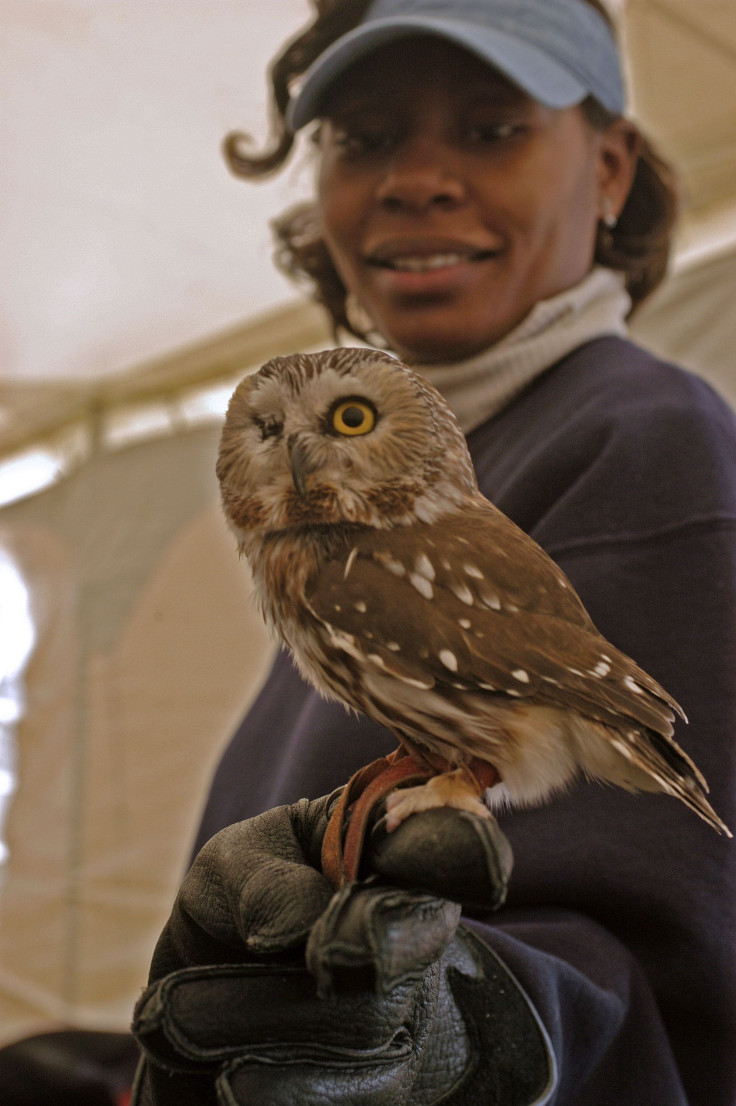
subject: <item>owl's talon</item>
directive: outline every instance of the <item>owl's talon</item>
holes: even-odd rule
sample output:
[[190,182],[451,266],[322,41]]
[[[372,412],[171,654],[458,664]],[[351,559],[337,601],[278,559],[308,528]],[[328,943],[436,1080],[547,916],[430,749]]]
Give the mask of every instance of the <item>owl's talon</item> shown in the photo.
[[396,790],[387,797],[385,825],[387,832],[392,832],[405,820],[413,814],[435,808],[449,807],[467,811],[477,816],[490,819],[492,815],[479,795],[479,788],[471,773],[460,768],[453,771],[431,777],[425,784]]

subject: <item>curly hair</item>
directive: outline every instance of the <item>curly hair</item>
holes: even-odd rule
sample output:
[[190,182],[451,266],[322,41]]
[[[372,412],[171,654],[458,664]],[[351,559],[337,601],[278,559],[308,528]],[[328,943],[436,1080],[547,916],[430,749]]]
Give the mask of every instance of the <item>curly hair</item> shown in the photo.
[[[648,139],[640,134],[641,147],[631,189],[615,229],[599,224],[594,253],[595,263],[622,272],[634,310],[655,290],[665,276],[680,202],[674,170],[657,152]],[[291,97],[290,87],[331,43],[358,25],[372,0],[312,0],[316,13],[314,20],[278,54],[270,66],[272,146],[260,154],[249,153],[250,138],[239,131],[227,135],[222,146],[225,157],[233,174],[253,181],[279,171],[286,162],[294,145],[294,136],[286,125],[285,116]],[[321,233],[319,217],[315,203],[301,203],[285,212],[272,223],[276,245],[274,259],[280,270],[303,287],[329,312],[335,338],[342,330],[365,341],[376,337],[347,314],[348,292],[335,267]],[[596,130],[604,130],[617,118],[590,96],[580,105],[589,124]],[[600,13],[613,30],[613,21],[601,0],[583,0]]]

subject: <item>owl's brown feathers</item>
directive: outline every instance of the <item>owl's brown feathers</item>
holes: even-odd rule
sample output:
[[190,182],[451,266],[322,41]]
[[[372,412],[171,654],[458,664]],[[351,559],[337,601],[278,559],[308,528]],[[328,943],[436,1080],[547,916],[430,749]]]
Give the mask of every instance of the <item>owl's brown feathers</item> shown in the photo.
[[242,382],[231,399],[217,468],[226,514],[251,567],[265,619],[291,650],[302,673],[321,692],[379,720],[416,754],[428,750],[459,766],[477,757],[496,766],[503,781],[502,795],[517,803],[536,803],[569,784],[578,772],[632,789],[662,791],[678,797],[716,828],[729,832],[704,798],[705,780],[672,738],[677,703],[649,676],[599,634],[566,577],[542,549],[480,494],[463,435],[445,402],[423,378],[381,352],[347,349],[276,359]]

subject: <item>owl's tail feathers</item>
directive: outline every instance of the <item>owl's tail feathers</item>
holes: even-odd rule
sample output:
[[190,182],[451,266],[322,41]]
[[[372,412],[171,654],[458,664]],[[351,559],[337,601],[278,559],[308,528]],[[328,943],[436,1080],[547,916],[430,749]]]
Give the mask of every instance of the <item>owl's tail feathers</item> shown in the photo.
[[651,752],[650,763],[654,762],[657,768],[647,766],[650,772],[668,794],[678,798],[713,828],[729,838],[733,837],[732,832],[715,811],[706,797],[708,786],[705,778],[690,758],[673,739],[649,731],[647,746]]
[[642,789],[661,791],[680,800],[719,833],[731,839],[734,835],[714,810],[706,797],[708,786],[704,777],[691,759],[672,738],[651,730],[644,731],[617,731],[612,739],[615,748],[626,757],[630,764],[642,771],[651,782],[651,786]]
[[694,782],[686,778],[675,786],[671,792],[679,798],[713,828],[718,832],[729,838],[733,838],[733,834],[728,827],[717,814]]

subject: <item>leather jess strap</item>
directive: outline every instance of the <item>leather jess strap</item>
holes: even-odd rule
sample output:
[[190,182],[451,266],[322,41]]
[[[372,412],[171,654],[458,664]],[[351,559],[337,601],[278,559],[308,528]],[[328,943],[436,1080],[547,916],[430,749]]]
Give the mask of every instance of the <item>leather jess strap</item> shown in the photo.
[[[452,770],[455,766],[434,756],[432,762],[416,757],[400,747],[394,752],[367,765],[356,772],[345,787],[330,817],[323,841],[321,857],[322,872],[335,890],[360,878],[360,869],[366,837],[380,803],[396,788],[420,785],[441,772]],[[467,766],[477,782],[480,794],[499,781],[500,777],[494,766],[475,758]]]

